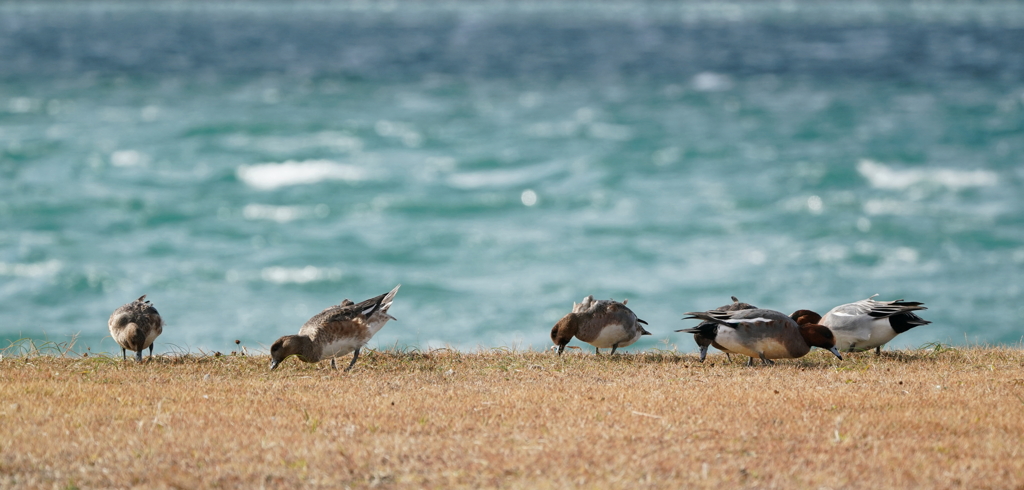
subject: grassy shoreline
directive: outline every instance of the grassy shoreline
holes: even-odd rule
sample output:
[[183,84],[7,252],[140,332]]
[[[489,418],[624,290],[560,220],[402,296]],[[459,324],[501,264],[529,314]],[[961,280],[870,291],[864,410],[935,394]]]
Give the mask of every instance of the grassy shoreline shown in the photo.
[[747,368],[718,354],[699,364],[695,355],[661,351],[611,356],[574,351],[558,358],[547,352],[366,352],[349,374],[291,360],[269,373],[267,356],[160,356],[142,365],[107,357],[5,356],[0,366],[0,488],[78,488],[143,486],[153,488],[269,487],[470,487],[547,488],[577,486],[592,488],[650,487],[855,488],[1024,488],[1024,351],[1010,348],[972,347],[851,355],[843,362],[822,351],[772,367]]

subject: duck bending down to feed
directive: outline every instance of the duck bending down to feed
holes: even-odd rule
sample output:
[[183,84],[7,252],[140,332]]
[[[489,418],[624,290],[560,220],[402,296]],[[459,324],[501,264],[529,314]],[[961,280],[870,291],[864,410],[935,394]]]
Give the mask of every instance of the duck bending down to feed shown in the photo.
[[613,355],[618,348],[628,346],[634,343],[643,335],[652,335],[640,325],[648,323],[640,319],[625,305],[627,301],[619,302],[612,300],[595,300],[591,294],[579,304],[574,304],[573,311],[557,322],[551,331],[551,338],[560,356],[567,344],[575,337],[594,346],[597,354],[601,348],[610,348]]
[[307,321],[300,329],[297,335],[284,336],[275,341],[271,348],[271,357],[270,370],[276,369],[283,360],[293,355],[308,363],[315,363],[330,357],[332,368],[337,368],[334,357],[355,353],[346,371],[350,370],[355,364],[361,349],[389,320],[396,319],[387,313],[401,284],[389,292],[356,304],[346,298],[341,304],[327,308]]
[[[713,346],[717,349],[723,351],[726,355],[731,362],[731,357],[730,352],[715,341],[714,338],[709,338],[700,333],[694,333],[693,336],[695,341],[699,348],[699,358],[700,362],[704,362],[709,346]],[[747,309],[756,309],[756,306],[746,303],[740,302],[735,296],[731,296],[732,303],[716,308],[715,311],[733,311]],[[707,321],[694,328],[699,330]],[[682,332],[685,330],[676,330],[676,332]]]
[[126,361],[126,350],[134,350],[136,361],[142,362],[142,351],[148,347],[151,359],[153,355],[153,342],[162,332],[164,323],[160,315],[150,302],[145,300],[146,294],[136,300],[118,308],[113,312],[108,321],[108,328],[112,337],[122,349],[122,356]]
[[682,331],[688,333],[699,334],[716,342],[731,352],[749,356],[748,366],[752,365],[754,357],[759,358],[766,364],[773,364],[772,359],[798,358],[807,354],[813,346],[828,350],[842,361],[842,357],[835,345],[835,336],[827,327],[811,322],[809,317],[796,316],[799,311],[791,317],[777,311],[764,309],[744,309],[732,311],[713,310],[702,312],[689,312],[684,319],[698,319],[704,321],[696,327]]
[[926,310],[922,302],[906,302],[901,299],[893,301],[875,301],[876,294],[867,299],[835,307],[822,318],[820,323],[830,328],[836,336],[836,345],[841,351],[854,352],[874,349],[879,356],[881,347],[897,336],[917,326],[926,325],[932,323],[917,316],[913,311]]

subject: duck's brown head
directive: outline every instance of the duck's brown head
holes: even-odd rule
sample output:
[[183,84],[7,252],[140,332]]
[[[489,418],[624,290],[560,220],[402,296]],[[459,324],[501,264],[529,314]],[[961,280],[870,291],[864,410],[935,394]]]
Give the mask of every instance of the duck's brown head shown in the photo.
[[551,331],[551,338],[553,342],[558,348],[558,355],[562,353],[565,347],[572,339],[576,335],[579,330],[580,319],[578,314],[574,313],[569,313],[555,324]]
[[835,345],[835,337],[831,330],[825,326],[813,323],[806,323],[799,325],[800,333],[804,340],[809,346],[822,348],[828,350],[841,360],[843,359],[839,351]]
[[284,336],[275,341],[271,348],[271,357],[270,370],[276,369],[281,362],[292,355],[298,355],[303,361],[307,361],[302,354],[306,350],[304,344],[309,341],[309,337],[301,337],[297,335]]
[[798,310],[789,316],[799,325],[812,324],[819,324],[822,318],[818,313],[810,310]]

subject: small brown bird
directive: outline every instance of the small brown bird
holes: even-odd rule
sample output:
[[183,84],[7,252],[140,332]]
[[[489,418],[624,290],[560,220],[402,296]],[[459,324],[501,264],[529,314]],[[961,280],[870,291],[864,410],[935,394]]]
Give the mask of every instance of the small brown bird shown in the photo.
[[123,359],[126,360],[126,350],[131,350],[135,352],[136,361],[142,362],[142,351],[148,347],[151,359],[153,355],[153,342],[163,331],[163,320],[158,312],[149,301],[145,301],[146,295],[143,295],[135,301],[121,306],[114,311],[108,321],[108,328],[113,339],[121,346]]
[[597,354],[601,348],[612,348],[611,354],[614,354],[617,348],[634,344],[642,335],[652,335],[640,325],[648,323],[637,317],[625,304],[612,300],[594,300],[592,295],[587,297],[579,304],[574,304],[573,311],[562,318],[551,330],[551,339],[556,346],[559,355],[563,352],[567,344],[575,337],[594,346]]
[[335,357],[354,352],[353,358],[346,370],[350,370],[358,358],[360,350],[384,325],[389,320],[396,319],[387,313],[401,284],[387,293],[356,304],[346,298],[341,304],[326,309],[309,320],[301,327],[298,335],[284,336],[275,341],[271,348],[271,370],[275,369],[287,357],[294,355],[304,362],[315,363],[330,357],[332,368],[336,368]]

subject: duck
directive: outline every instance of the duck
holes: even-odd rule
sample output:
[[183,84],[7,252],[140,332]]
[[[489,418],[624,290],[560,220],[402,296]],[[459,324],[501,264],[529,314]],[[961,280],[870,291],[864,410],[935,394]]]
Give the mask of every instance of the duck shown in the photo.
[[838,306],[826,313],[820,323],[830,328],[835,335],[837,347],[842,351],[849,352],[865,351],[875,349],[876,355],[881,355],[881,347],[897,336],[915,327],[932,323],[921,318],[912,312],[927,309],[922,302],[907,302],[902,299],[891,301],[875,301],[876,294],[866,299]]
[[765,365],[775,364],[773,359],[798,358],[807,354],[813,346],[828,350],[842,361],[842,356],[836,347],[834,334],[825,326],[811,322],[812,317],[802,316],[793,317],[777,311],[765,309],[743,309],[731,311],[710,310],[702,312],[687,312],[685,319],[698,319],[704,321],[694,328],[681,330],[687,333],[699,334],[721,345],[731,352],[750,356],[747,365],[751,366],[755,357],[760,358]]
[[146,295],[142,295],[137,300],[119,307],[113,312],[108,321],[108,328],[112,337],[122,349],[122,358],[126,360],[126,350],[131,350],[135,352],[135,358],[137,362],[142,362],[142,351],[148,347],[151,360],[153,356],[153,341],[162,333],[164,323],[160,314],[150,302],[146,300]]
[[651,334],[642,327],[648,323],[638,317],[626,306],[627,300],[620,303],[614,300],[595,300],[592,295],[584,298],[580,304],[574,303],[572,312],[566,315],[555,324],[551,331],[551,338],[560,356],[568,343],[575,337],[595,347],[595,353],[600,354],[600,348],[611,348],[611,355],[620,347],[625,347],[634,343],[642,336]]
[[[700,333],[694,333],[693,336],[695,341],[699,348],[699,361],[704,363],[709,346],[713,346],[717,349],[723,351],[726,355],[731,362],[731,356],[729,351],[716,342],[711,338],[706,337]],[[715,311],[733,311],[747,309],[757,309],[753,305],[739,301],[736,296],[731,296],[732,303],[718,307]],[[694,328],[700,329],[703,324]],[[685,330],[676,330],[676,332],[682,332]]]
[[304,362],[315,363],[330,357],[332,369],[338,369],[334,358],[354,352],[351,362],[345,370],[350,371],[358,359],[362,347],[390,320],[397,320],[387,312],[401,286],[400,284],[389,292],[358,303],[345,299],[339,305],[331,306],[308,320],[300,329],[297,335],[282,336],[271,345],[271,357],[270,370],[276,369],[284,359],[294,355]]

